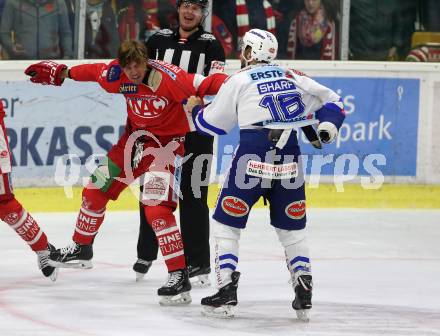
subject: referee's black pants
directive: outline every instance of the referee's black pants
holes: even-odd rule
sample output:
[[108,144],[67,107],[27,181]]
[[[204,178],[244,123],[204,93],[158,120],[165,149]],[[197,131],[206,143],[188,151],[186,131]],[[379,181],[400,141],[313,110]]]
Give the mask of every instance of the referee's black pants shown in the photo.
[[[213,137],[201,135],[196,132],[191,132],[186,135],[185,142],[185,155],[193,154],[190,159],[183,164],[181,179],[181,191],[183,198],[179,200],[179,208],[180,224],[184,246],[185,255],[188,265],[195,266],[206,267],[210,266],[209,225],[209,210],[207,202],[208,190],[207,186],[200,187],[195,182],[200,181],[206,181],[209,177],[211,167],[213,148]],[[142,205],[140,203],[140,229],[137,248],[138,258],[151,261],[157,259],[158,247],[156,236],[151,226],[147,223]],[[193,170],[194,162],[200,162],[197,157],[203,154],[211,154],[209,162],[205,159],[201,168],[197,167]],[[192,177],[195,185],[194,193],[191,185]],[[194,175],[201,171],[201,176],[191,176],[194,170]]]

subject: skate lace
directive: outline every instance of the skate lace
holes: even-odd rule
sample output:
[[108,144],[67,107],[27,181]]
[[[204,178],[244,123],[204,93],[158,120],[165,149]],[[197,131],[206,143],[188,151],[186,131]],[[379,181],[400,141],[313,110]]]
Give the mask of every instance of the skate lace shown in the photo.
[[49,255],[48,251],[39,251],[38,253],[37,251],[39,269],[42,269],[46,267],[50,266],[49,263]]
[[78,246],[79,245],[75,242],[74,242],[69,245],[60,249],[60,254],[63,256],[74,253]]
[[166,287],[171,287],[180,282],[180,281],[182,277],[182,272],[178,271],[170,273],[168,279]]

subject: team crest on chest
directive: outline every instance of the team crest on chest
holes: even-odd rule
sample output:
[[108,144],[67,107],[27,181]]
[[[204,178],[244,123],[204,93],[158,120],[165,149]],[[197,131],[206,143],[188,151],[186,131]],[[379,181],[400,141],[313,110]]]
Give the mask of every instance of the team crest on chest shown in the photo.
[[133,97],[127,98],[127,103],[129,110],[139,117],[144,118],[154,118],[160,115],[164,110],[169,103],[165,97],[153,96],[142,96],[140,97]]

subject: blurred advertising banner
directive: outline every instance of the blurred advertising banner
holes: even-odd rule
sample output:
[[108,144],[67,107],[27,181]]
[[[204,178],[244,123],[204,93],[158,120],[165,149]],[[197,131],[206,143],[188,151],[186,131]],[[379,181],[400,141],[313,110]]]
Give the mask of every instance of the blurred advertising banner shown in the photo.
[[111,95],[106,93],[94,83],[84,83],[78,85],[68,80],[62,87],[52,87],[33,84],[27,81],[0,82],[0,94],[6,113],[5,121],[11,150],[13,154],[13,181],[23,180],[25,185],[55,185],[55,176],[56,166],[62,163],[68,167],[81,171],[81,176],[88,176],[96,164],[96,159],[105,154],[116,141],[123,130],[126,118],[126,110],[124,98],[120,95]]

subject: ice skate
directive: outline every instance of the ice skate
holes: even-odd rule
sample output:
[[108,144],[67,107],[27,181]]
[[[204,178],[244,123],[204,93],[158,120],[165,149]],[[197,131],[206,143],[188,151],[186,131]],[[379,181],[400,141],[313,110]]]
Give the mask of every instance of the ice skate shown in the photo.
[[298,319],[305,322],[309,322],[310,318],[310,311],[312,307],[312,301],[311,303],[312,295],[312,291],[313,285],[312,280],[312,276],[308,275],[300,275],[297,280],[297,283],[295,289],[295,299],[292,303],[293,310],[294,308]]
[[66,268],[76,268],[89,269],[93,267],[92,261],[91,260],[93,256],[93,250],[92,245],[81,245],[74,242],[68,246],[51,252],[50,255],[50,265],[55,267]]
[[191,303],[192,300],[190,295],[191,285],[189,278],[187,269],[181,269],[169,273],[167,282],[162,287],[158,289],[158,294],[160,297],[160,304],[165,306],[182,305]]
[[50,244],[49,243],[46,250],[36,251],[38,252],[36,252],[38,260],[38,264],[39,268],[42,272],[45,277],[49,277],[52,281],[56,281],[58,272],[58,269],[50,265],[50,253],[56,250],[54,246]]
[[206,316],[221,318],[230,318],[234,317],[235,313],[233,308],[238,304],[237,295],[238,281],[240,276],[240,272],[232,272],[231,277],[232,282],[219,289],[217,293],[213,295],[208,297],[202,298],[201,302],[203,309],[202,314]]
[[144,277],[150,268],[152,264],[152,261],[145,260],[141,259],[137,259],[133,266],[133,270],[135,271],[136,277],[136,281],[141,281]]
[[211,269],[208,265],[208,267],[193,266],[188,266],[189,277],[191,281],[191,285],[195,287],[203,288],[208,287],[212,284],[211,283],[209,276],[210,276]]

